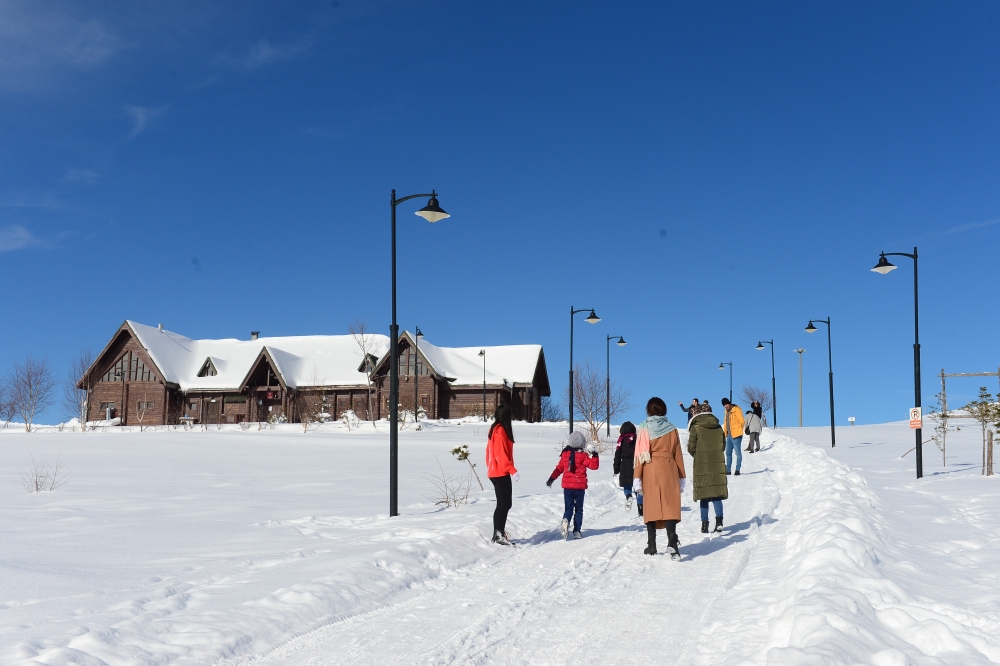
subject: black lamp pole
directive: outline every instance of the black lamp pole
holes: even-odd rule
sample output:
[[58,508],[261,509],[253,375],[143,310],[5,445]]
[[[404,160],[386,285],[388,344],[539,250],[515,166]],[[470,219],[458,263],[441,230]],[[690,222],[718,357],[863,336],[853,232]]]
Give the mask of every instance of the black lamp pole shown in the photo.
[[[573,400],[574,394],[573,346],[574,318],[575,314],[587,311],[587,308],[581,309],[575,309],[571,305],[570,347],[569,393],[568,408],[569,406],[569,432],[572,433],[574,426],[574,404]],[[595,324],[601,320],[591,307],[589,316],[585,319],[588,323]]]
[[[919,326],[918,271],[918,253],[916,245],[912,254],[906,253],[881,253],[879,262],[871,271],[886,274],[897,267],[886,260],[885,256],[904,256],[913,259],[914,277],[914,390],[915,394],[914,407],[921,407],[921,384],[920,361]],[[918,479],[923,477],[922,462],[922,428],[917,428],[915,432],[916,444],[916,475]]]
[[828,346],[829,378],[830,413],[831,429],[831,448],[835,447],[835,417],[834,394],[834,388],[832,366],[832,347],[831,318],[825,319],[816,319],[810,320],[805,330],[807,333],[813,333],[818,329],[814,326],[814,322],[824,323],[828,328]]
[[389,397],[390,407],[390,516],[398,516],[398,397],[399,381],[398,336],[396,286],[396,208],[398,204],[411,199],[421,197],[429,197],[429,202],[425,207],[415,213],[433,223],[451,216],[439,207],[435,190],[430,194],[416,194],[397,199],[394,188],[391,193],[391,303],[392,309],[390,331],[390,393]]
[[730,378],[729,385],[730,383],[729,394],[729,400],[731,404],[733,395],[732,390],[732,381],[733,377],[732,370],[732,362],[722,362],[719,366],[719,370],[724,370],[724,366],[728,365],[730,372]]
[[414,389],[415,393],[414,410],[414,421],[416,424],[419,420],[419,391],[418,387],[419,377],[419,340],[423,335],[418,326],[415,329],[414,341],[415,339],[414,360]]
[[606,339],[606,407],[607,411],[606,415],[607,435],[610,438],[610,350],[610,340],[615,337],[618,337],[618,341],[615,343],[619,346],[624,346],[627,344],[624,340],[622,336],[616,336],[608,335]]
[[481,349],[478,355],[483,358],[483,421],[486,421],[487,417],[486,412],[486,353],[485,349]]
[[774,358],[774,342],[773,339],[767,340],[759,341],[756,350],[763,350],[764,348],[763,344],[767,344],[771,346],[772,374],[772,409],[773,427],[777,428],[776,413],[776,390]]

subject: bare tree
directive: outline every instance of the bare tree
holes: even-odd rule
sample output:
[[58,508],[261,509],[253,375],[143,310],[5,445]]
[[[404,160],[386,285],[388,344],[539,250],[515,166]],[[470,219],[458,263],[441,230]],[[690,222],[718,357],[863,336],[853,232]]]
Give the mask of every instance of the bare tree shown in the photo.
[[375,422],[374,413],[374,383],[373,379],[375,370],[375,352],[378,346],[378,339],[371,331],[366,321],[361,319],[356,319],[353,323],[349,324],[348,329],[362,354],[367,381],[368,397],[366,406],[367,420]]
[[29,432],[36,416],[52,404],[52,396],[56,383],[45,359],[39,361],[29,356],[24,363],[15,364],[9,383],[11,394],[11,399],[14,403],[16,412],[25,422],[25,430]]
[[[142,399],[137,404],[137,409],[134,415],[135,420],[140,424],[140,432],[144,432],[144,427],[143,423],[154,407],[153,402],[148,400],[146,393],[144,392]],[[222,408],[226,407],[223,402]]]
[[62,385],[62,406],[67,417],[72,418],[79,418],[81,425],[81,432],[85,431],[90,394],[93,388],[93,379],[87,372],[94,360],[92,352],[88,350],[83,350],[72,360]]
[[11,375],[0,377],[0,420],[3,420],[3,429],[7,428],[10,422],[16,414],[16,408],[12,399],[11,379]]
[[563,421],[567,419],[566,413],[562,404],[557,400],[550,396],[541,398],[541,421],[550,422]]
[[613,380],[610,385],[610,402],[608,402],[607,387],[605,380],[588,362],[585,366],[577,366],[574,371],[574,405],[579,414],[587,425],[591,441],[599,444],[601,430],[607,422],[609,410],[611,419],[630,408],[630,392],[622,388]]
[[757,386],[749,385],[744,385],[741,390],[741,396],[748,408],[754,402],[760,402],[762,413],[765,413],[771,409],[773,405],[772,397],[769,390]]

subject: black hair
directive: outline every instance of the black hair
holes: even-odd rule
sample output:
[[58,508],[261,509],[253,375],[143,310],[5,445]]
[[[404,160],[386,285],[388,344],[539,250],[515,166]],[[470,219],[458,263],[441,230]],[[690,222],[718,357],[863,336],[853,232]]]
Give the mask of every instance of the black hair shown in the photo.
[[512,427],[512,413],[510,408],[506,403],[501,403],[496,406],[494,417],[494,422],[491,426],[489,432],[488,437],[492,437],[493,431],[498,425],[502,426],[511,442],[514,442]]
[[647,403],[646,410],[647,416],[666,416],[667,412],[667,407],[665,402],[659,397],[652,397]]

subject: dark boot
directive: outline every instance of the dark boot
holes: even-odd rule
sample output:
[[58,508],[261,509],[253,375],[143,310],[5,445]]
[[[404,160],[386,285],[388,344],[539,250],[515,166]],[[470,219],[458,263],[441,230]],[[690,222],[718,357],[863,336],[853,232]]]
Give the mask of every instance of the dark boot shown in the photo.
[[709,528],[709,521],[705,520],[704,519],[701,523],[701,532],[704,533],[708,533],[709,531],[708,526]]
[[676,525],[678,521],[667,521],[668,546],[667,550],[673,560],[680,559],[679,546],[680,545],[678,536],[676,532]]
[[717,516],[715,519],[715,526],[713,531],[718,533],[722,533],[723,521],[723,517]]
[[638,509],[638,515],[640,518],[643,517],[643,505],[644,504],[640,503],[637,505]]
[[657,555],[656,542],[656,538],[655,523],[648,523],[647,528],[648,542],[647,547],[643,552],[648,555]]

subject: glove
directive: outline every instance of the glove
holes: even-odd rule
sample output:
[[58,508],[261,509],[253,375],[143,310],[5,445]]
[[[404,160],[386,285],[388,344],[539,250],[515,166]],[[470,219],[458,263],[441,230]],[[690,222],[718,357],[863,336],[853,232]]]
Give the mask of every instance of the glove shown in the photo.
[[551,477],[547,480],[546,485],[547,487],[551,488],[553,483],[555,480],[555,479]]
[[633,481],[633,488],[634,492],[641,494],[642,492],[642,484],[641,479],[635,478]]
[[519,482],[519,473],[515,471],[513,475],[512,476],[513,481],[517,482],[518,480]]
[[683,494],[685,492],[686,486],[686,478],[680,478],[679,481],[680,488],[680,492]]

